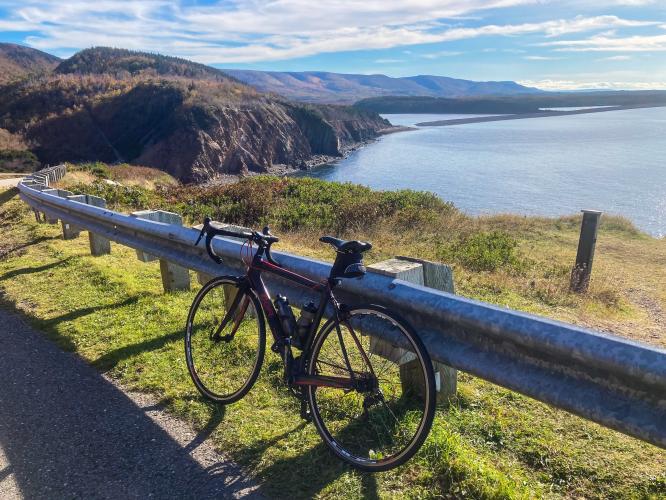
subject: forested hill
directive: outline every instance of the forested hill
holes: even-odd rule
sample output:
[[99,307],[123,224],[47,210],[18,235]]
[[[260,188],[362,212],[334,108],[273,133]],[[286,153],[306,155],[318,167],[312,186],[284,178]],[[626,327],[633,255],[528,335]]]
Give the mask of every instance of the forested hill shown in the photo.
[[454,99],[423,97],[388,96],[364,99],[357,102],[354,107],[379,113],[398,113],[435,114],[439,113],[500,114],[533,113],[545,108],[605,106],[666,106],[666,91],[596,91],[594,92],[556,93],[552,92],[530,95],[473,97]]
[[0,129],[5,129],[12,135],[14,143],[25,143],[42,163],[87,161],[126,162],[159,168],[185,181],[203,181],[221,174],[245,174],[251,172],[279,172],[287,168],[303,168],[317,161],[320,155],[339,156],[358,143],[375,137],[390,124],[376,113],[347,106],[306,105],[264,94],[223,74],[217,70],[185,60],[152,54],[105,48],[86,49],[59,65],[55,72],[37,77],[25,78],[0,86]]
[[76,74],[80,75],[105,74],[122,78],[128,76],[155,76],[178,77],[197,79],[232,80],[228,75],[212,67],[190,61],[185,59],[157,54],[105,47],[96,47],[80,51],[61,63],[54,71],[58,74]]
[[0,83],[2,83],[22,78],[28,75],[43,74],[51,71],[62,61],[57,57],[41,51],[24,46],[10,43],[0,43]]
[[511,81],[473,81],[442,76],[424,75],[397,78],[379,74],[368,75],[310,71],[302,72],[283,72],[225,69],[224,72],[264,92],[273,92],[297,100],[306,102],[351,104],[360,99],[378,96],[424,96],[452,98],[470,96],[505,95],[539,93],[539,90],[523,86]]

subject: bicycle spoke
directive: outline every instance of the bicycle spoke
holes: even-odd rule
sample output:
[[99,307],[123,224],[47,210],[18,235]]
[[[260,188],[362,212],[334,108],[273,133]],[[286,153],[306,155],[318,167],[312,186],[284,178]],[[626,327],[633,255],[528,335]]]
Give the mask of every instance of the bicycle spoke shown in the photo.
[[[415,346],[406,332],[391,318],[373,310],[352,311],[344,323],[330,326],[315,343],[316,373],[351,373],[356,381],[352,391],[332,388],[311,389],[317,421],[325,428],[324,439],[335,441],[337,449],[344,449],[348,455],[340,455],[346,460],[368,467],[368,463],[386,464],[413,453],[427,430],[419,423],[432,419],[432,404],[427,402],[433,389],[430,385],[423,390],[412,390],[411,384],[429,380],[423,374],[422,355],[417,355]],[[403,374],[403,365],[408,363],[409,367]]]

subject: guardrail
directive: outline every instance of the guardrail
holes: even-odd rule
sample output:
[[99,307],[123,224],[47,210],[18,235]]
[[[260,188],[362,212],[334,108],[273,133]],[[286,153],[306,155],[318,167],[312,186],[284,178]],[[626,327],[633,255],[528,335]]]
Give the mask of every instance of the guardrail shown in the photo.
[[[433,359],[611,428],[666,448],[666,351],[625,339],[454,295],[379,274],[368,273],[364,278],[346,281],[340,288],[342,298],[350,303],[377,302],[393,308],[408,319],[423,339]],[[199,234],[196,229],[131,216],[82,202],[81,195],[75,196],[48,189],[40,180],[41,171],[19,183],[20,197],[36,211],[45,213],[50,220],[59,219],[93,235],[131,247],[175,265],[210,275],[241,273],[240,242],[216,237],[213,244],[216,253],[224,259],[224,265],[213,264],[202,247],[192,245]],[[276,259],[289,268],[312,279],[321,280],[329,275],[331,265],[313,259],[275,251]],[[300,307],[312,298],[306,291],[268,274],[266,281],[273,290],[289,296],[291,302]],[[46,180],[64,175],[64,167],[51,167]]]

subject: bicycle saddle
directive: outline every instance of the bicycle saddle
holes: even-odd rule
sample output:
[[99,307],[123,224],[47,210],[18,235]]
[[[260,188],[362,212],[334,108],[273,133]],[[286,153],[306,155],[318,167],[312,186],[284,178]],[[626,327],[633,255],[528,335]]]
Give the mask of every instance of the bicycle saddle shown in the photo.
[[320,242],[331,244],[339,253],[362,253],[371,249],[372,248],[372,244],[368,242],[356,241],[358,240],[347,241],[330,236],[324,236],[319,239]]

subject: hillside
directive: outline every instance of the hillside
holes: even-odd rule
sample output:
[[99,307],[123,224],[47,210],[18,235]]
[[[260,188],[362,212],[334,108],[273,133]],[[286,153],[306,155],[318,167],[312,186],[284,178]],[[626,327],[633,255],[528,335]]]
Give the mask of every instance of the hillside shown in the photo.
[[28,47],[10,43],[0,43],[0,84],[14,80],[33,74],[40,74],[49,72],[55,68],[61,60],[57,57],[35,49]]
[[184,181],[204,181],[219,175],[276,172],[291,168],[303,168],[326,157],[340,156],[359,142],[371,139],[390,124],[375,113],[350,107],[304,105],[265,95],[211,68],[175,58],[115,49],[100,48],[85,50],[59,65],[55,74],[9,84],[0,89],[0,127],[14,134],[20,133],[33,145],[33,151],[44,164],[65,161],[91,161],[124,162],[159,168]]
[[215,68],[184,59],[175,57],[129,50],[106,47],[96,47],[80,51],[67,60],[61,62],[55,69],[56,74],[73,74],[80,75],[103,74],[111,75],[120,78],[125,78],[129,76],[170,77],[178,77],[194,79],[210,79],[220,81],[231,81],[229,77]]
[[543,93],[531,95],[512,96],[472,97],[456,99],[425,97],[389,96],[369,98],[358,101],[354,107],[379,113],[451,113],[494,114],[534,113],[544,108],[603,106],[666,106],[666,91],[613,91],[611,92]]
[[389,95],[406,96],[457,97],[494,95],[509,95],[541,92],[536,89],[525,87],[511,81],[499,82],[479,82],[440,76],[424,75],[396,78],[379,74],[373,75],[345,74],[326,72],[282,72],[224,69],[225,73],[264,92],[273,92],[289,98],[305,102],[350,104],[364,98]]

